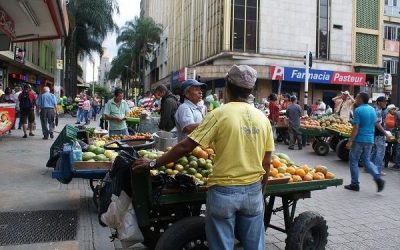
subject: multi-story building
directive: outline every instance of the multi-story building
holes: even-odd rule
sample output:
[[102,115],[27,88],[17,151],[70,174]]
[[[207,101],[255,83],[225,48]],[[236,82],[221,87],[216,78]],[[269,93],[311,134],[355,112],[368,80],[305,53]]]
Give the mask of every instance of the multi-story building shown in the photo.
[[[349,90],[352,94],[367,89],[364,85],[375,82],[378,74],[383,73],[382,49],[383,0],[357,0],[353,1],[341,0],[334,1],[324,0],[207,0],[201,1],[169,0],[168,4],[169,16],[166,27],[168,43],[167,71],[170,75],[151,80],[152,84],[161,82],[178,87],[184,71],[189,72],[189,77],[196,76],[208,84],[210,91],[223,95],[224,75],[232,64],[247,64],[252,66],[259,72],[255,92],[256,98],[260,101],[270,93],[286,92],[300,96],[302,101],[304,94],[304,56],[308,47],[313,56],[313,60],[308,91],[309,104],[323,98],[328,104],[338,91]],[[153,0],[144,1],[149,7]]]
[[0,0],[0,14],[2,18],[0,25],[0,89],[7,87],[12,87],[26,83],[30,83],[38,91],[45,85],[50,86],[58,94],[62,84],[62,63],[59,63],[59,69],[56,68],[56,59],[62,59],[62,42],[60,39],[67,34],[68,26],[68,18],[66,14],[65,0],[59,0],[39,1],[33,4],[29,1],[24,0],[18,1],[12,1]]
[[100,59],[100,64],[98,68],[98,84],[106,87],[109,88],[111,87],[110,82],[108,79],[108,75],[111,68],[111,65],[109,56],[105,47],[103,47],[103,51],[104,51],[103,55]]

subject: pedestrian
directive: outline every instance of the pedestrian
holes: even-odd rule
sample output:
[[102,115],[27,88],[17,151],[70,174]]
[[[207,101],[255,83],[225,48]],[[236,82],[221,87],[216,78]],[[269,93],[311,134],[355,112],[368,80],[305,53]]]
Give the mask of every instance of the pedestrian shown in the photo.
[[[16,86],[15,89],[14,99],[16,103],[16,117],[19,118],[18,127],[18,129],[20,129],[22,128],[21,115],[20,109],[19,96],[22,92],[21,88],[20,86]],[[15,123],[14,126],[15,128]]]
[[104,119],[109,121],[109,136],[120,135],[129,135],[128,128],[126,123],[126,119],[130,110],[128,105],[124,99],[124,94],[122,89],[116,88],[114,92],[114,97],[107,102],[104,108]]
[[279,104],[280,110],[285,110],[287,109],[289,104],[290,104],[290,97],[292,97],[288,94],[284,94],[280,96]]
[[178,101],[174,95],[168,90],[166,86],[161,84],[161,85],[157,86],[153,92],[154,95],[157,100],[161,100],[160,106],[160,121],[158,126],[160,130],[168,131],[168,132],[172,130],[175,126],[175,115],[176,111],[178,108]]
[[392,133],[385,131],[384,126],[384,109],[386,109],[386,105],[387,101],[384,96],[381,96],[376,99],[375,110],[377,116],[377,120],[375,126],[375,133],[374,144],[371,155],[371,159],[372,163],[378,167],[378,172],[382,175],[386,175],[382,171],[382,167],[384,164],[384,159],[386,147],[386,141],[385,137],[390,137]]
[[274,136],[274,138],[277,138],[276,130],[276,126],[279,120],[279,107],[277,103],[277,97],[275,94],[271,94],[268,98],[269,103],[268,105],[269,113],[268,117],[271,124],[272,129]]
[[89,125],[90,123],[90,117],[91,103],[87,96],[85,96],[83,97],[82,114],[82,119],[80,120],[84,119],[85,121],[85,125]]
[[175,115],[175,121],[178,134],[178,141],[181,141],[187,137],[202,121],[204,116],[202,111],[204,107],[199,105],[202,100],[202,91],[201,87],[205,86],[205,84],[201,83],[194,79],[190,79],[185,81],[184,81],[181,87],[181,91],[183,94],[183,102],[178,108]]
[[254,88],[257,72],[249,66],[238,66],[234,65],[229,71],[225,79],[227,95],[226,104],[208,114],[200,125],[185,139],[165,154],[156,160],[141,159],[135,160],[134,168],[155,168],[176,160],[192,151],[197,146],[208,147],[213,144],[217,153],[213,171],[208,180],[208,185],[206,209],[206,230],[207,244],[210,249],[234,249],[235,233],[239,235],[244,249],[259,250],[265,250],[264,209],[265,202],[262,192],[264,186],[267,182],[271,158],[271,153],[274,149],[273,135],[270,124],[264,113],[247,103],[248,97]]
[[75,102],[77,102],[78,106],[77,115],[77,119],[75,124],[80,124],[83,120],[83,104],[85,100],[86,95],[82,92],[80,95],[75,98]]
[[50,137],[50,138],[54,138],[54,133],[53,135],[55,125],[54,121],[57,107],[57,103],[55,95],[51,93],[49,87],[48,88],[47,86],[43,88],[43,92],[37,99],[37,100],[36,104],[40,114],[40,118],[43,136],[42,140],[46,140]]
[[14,94],[13,94],[11,89],[10,87],[6,87],[4,94],[0,96],[0,103],[14,103],[16,102],[14,98]]
[[93,121],[96,121],[97,117],[97,115],[99,112],[100,104],[100,100],[97,95],[96,93],[93,98],[91,103],[92,111],[92,117]]
[[345,122],[349,121],[352,111],[353,105],[355,102],[354,98],[352,97],[348,91],[343,91],[345,92],[341,92],[341,95],[333,98],[332,100],[333,100],[335,104],[335,108],[334,112]]
[[316,114],[319,116],[325,115],[326,111],[326,104],[320,99],[318,99],[317,102],[317,110]]
[[154,107],[154,102],[151,91],[147,91],[145,94],[145,96],[142,101],[141,103],[141,107],[145,109],[150,110]]
[[377,191],[380,192],[383,190],[385,182],[381,178],[378,166],[371,162],[371,151],[374,144],[374,133],[377,120],[377,115],[374,108],[368,105],[369,99],[369,95],[364,92],[357,94],[355,101],[357,107],[354,111],[353,121],[352,119],[353,128],[349,139],[345,147],[350,150],[349,159],[351,178],[351,183],[343,187],[346,189],[356,191],[360,191],[359,172],[359,161],[361,160],[364,166],[373,177],[377,185]]
[[[396,111],[399,109],[393,104],[389,104],[386,109],[384,115],[384,126],[385,130],[387,130],[391,131],[396,128]],[[388,167],[389,162],[393,160],[395,163],[396,159],[396,149],[395,147],[396,143],[394,139],[396,138],[391,135],[390,139],[387,142],[385,154],[385,158],[384,167]],[[396,168],[397,167],[396,163],[392,168]]]
[[23,138],[27,138],[27,130],[29,127],[29,136],[34,136],[33,131],[32,133],[35,120],[34,107],[35,109],[36,98],[35,94],[31,89],[31,85],[27,84],[23,86],[23,91],[19,96],[20,110],[21,114],[22,126],[24,134]]
[[288,107],[286,111],[286,114],[288,118],[289,122],[288,130],[290,139],[290,144],[289,149],[294,151],[294,147],[297,142],[298,148],[300,150],[302,150],[302,137],[300,131],[300,119],[302,115],[302,111],[300,105],[297,104],[297,100],[296,96],[292,96],[290,100],[291,100],[291,102]]

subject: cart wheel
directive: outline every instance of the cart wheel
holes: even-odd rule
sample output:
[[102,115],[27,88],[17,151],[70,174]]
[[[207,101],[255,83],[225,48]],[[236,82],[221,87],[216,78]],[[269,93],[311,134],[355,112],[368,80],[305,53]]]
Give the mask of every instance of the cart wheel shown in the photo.
[[312,144],[312,148],[315,152],[315,145],[316,145],[318,141],[316,140],[314,140]]
[[349,151],[346,147],[346,145],[348,141],[348,139],[342,139],[337,145],[336,149],[336,153],[339,158],[344,161],[348,161],[349,159]]
[[95,192],[96,190],[96,186],[98,186],[94,184],[96,183],[97,185],[98,180],[92,179],[89,180],[89,185],[92,191]]
[[322,141],[318,141],[315,145],[314,150],[317,154],[317,155],[324,156],[328,154],[330,149],[329,150],[329,146],[326,142]]
[[188,217],[180,220],[175,223],[162,235],[157,244],[155,250],[170,250],[193,249],[208,249],[206,240],[205,227],[205,217],[197,216],[192,217]]
[[339,142],[339,138],[335,137],[337,136],[332,136],[329,141],[329,145],[332,150],[335,151],[336,149],[336,147]]
[[286,245],[286,250],[292,250],[315,249],[325,249],[327,242],[328,232],[328,228],[325,219],[319,214],[315,212],[307,211],[302,213],[297,217],[294,220],[287,234]]

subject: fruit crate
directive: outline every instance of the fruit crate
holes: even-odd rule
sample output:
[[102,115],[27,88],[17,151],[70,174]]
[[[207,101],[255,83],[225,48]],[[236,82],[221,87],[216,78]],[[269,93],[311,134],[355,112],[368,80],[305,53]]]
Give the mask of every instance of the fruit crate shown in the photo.
[[75,127],[71,125],[67,124],[60,133],[52,145],[50,149],[50,158],[52,158],[57,152],[61,152],[63,149],[63,145],[66,143],[73,143],[73,141],[77,140],[78,129]]
[[300,128],[300,132],[305,135],[307,136],[314,137],[329,137],[330,135],[329,131],[325,130],[327,129],[310,128]]

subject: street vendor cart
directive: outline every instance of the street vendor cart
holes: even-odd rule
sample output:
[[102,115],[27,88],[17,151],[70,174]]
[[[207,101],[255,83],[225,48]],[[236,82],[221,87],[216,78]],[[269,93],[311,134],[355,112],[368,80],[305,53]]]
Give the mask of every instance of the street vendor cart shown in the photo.
[[313,141],[312,147],[314,151],[317,155],[324,156],[328,154],[330,150],[329,141],[331,135],[326,129],[318,128],[300,128],[300,130],[302,134],[307,136],[308,137],[313,137],[314,139],[314,143]]
[[[178,190],[171,189],[153,190],[149,171],[141,169],[132,170],[133,205],[137,216],[138,224],[144,236],[144,244],[152,249],[166,250],[183,249],[208,249],[205,232],[205,217],[201,215],[200,206],[206,202],[206,187],[199,187],[195,192],[182,192]],[[332,186],[342,185],[343,179],[328,180],[275,184],[271,182],[266,186],[265,195],[265,202],[266,206],[264,218],[265,227],[277,230],[287,234],[286,249],[324,249],[327,243],[328,229],[326,222],[320,214],[308,211],[301,213],[295,218],[296,205],[299,199],[311,198],[311,191],[322,190]],[[284,224],[283,228],[271,224],[271,215],[283,211]],[[277,198],[282,200],[282,205],[274,204]]]
[[5,134],[10,131],[13,127],[16,119],[16,116],[15,103],[0,103],[0,136],[4,135]]

